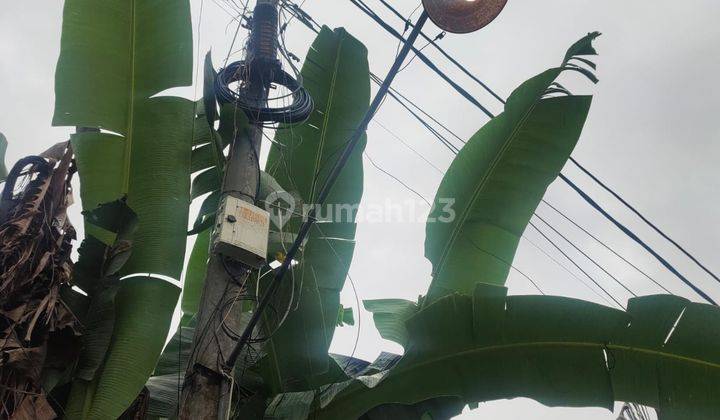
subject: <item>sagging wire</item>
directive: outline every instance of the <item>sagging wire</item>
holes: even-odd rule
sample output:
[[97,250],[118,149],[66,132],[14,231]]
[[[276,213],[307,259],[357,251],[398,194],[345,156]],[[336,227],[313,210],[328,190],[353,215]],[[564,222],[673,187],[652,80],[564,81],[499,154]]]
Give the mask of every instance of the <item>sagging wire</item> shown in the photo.
[[544,232],[539,228],[530,220],[529,225],[536,231],[570,262],[592,282],[609,297],[619,307],[624,310],[625,308],[618,300],[601,285],[576,262],[561,248]]
[[526,235],[524,235],[520,238],[528,243],[563,270],[580,283],[599,298],[607,303],[608,305],[613,306],[613,303],[604,296],[600,294],[588,284],[573,272],[545,250],[545,249],[538,244],[532,240]]
[[625,257],[620,254],[611,247],[567,215],[547,201],[543,199],[542,202],[558,214],[592,239],[617,257],[660,288],[668,294],[672,295],[673,293],[656,280]]
[[424,197],[424,196],[397,177],[377,164],[369,155],[367,152],[363,152],[365,157],[371,164],[371,165],[384,174],[388,176],[404,187],[407,190],[422,200],[426,203],[428,207],[433,207],[429,200]]
[[596,176],[582,165],[575,159],[570,156],[570,161],[602,188],[609,193],[639,218],[652,229],[676,248],[692,261],[706,273],[720,283],[720,278],[703,264],[698,259],[646,217],[636,208],[628,202],[614,190]]
[[548,222],[542,217],[535,213],[534,216],[572,247],[574,249],[582,255],[594,265],[602,271],[630,294],[634,297],[639,296],[629,288],[616,277],[594,259],[576,245],[557,229]]

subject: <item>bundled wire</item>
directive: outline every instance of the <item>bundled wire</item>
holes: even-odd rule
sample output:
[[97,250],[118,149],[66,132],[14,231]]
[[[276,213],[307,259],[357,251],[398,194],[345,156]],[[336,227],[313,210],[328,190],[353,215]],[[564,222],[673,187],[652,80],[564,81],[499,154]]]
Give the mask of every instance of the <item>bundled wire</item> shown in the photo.
[[272,77],[268,82],[288,88],[294,101],[290,105],[275,108],[264,106],[258,106],[253,98],[245,97],[241,92],[233,90],[230,85],[237,82],[242,82],[249,79],[249,66],[243,61],[238,61],[228,65],[219,71],[215,83],[215,92],[219,102],[232,104],[246,114],[251,121],[258,122],[284,123],[291,124],[304,122],[310,115],[314,108],[314,103],[309,93],[293,76],[279,68],[274,69],[271,73]]

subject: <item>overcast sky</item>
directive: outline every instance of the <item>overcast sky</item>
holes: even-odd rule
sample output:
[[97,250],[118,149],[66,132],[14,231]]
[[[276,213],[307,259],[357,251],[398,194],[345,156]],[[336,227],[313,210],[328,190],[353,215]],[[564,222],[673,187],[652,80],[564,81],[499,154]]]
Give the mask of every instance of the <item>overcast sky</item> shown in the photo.
[[[716,0],[655,1],[511,0],[501,16],[487,28],[470,35],[448,35],[439,43],[505,98],[520,82],[560,62],[568,45],[594,29],[604,33],[597,43],[600,84],[595,86],[574,76],[562,80],[575,92],[591,93],[596,96],[586,128],[574,156],[616,189],[710,267],[720,270],[716,255],[720,229],[715,217],[720,213],[716,164],[720,159],[720,126],[716,121],[720,106],[720,88],[716,79],[720,72],[719,27],[720,3]],[[37,153],[68,136],[68,128],[50,128],[53,105],[53,75],[59,48],[62,2],[56,0],[4,1],[0,22],[0,129],[9,139],[8,166],[21,157]],[[357,235],[357,246],[351,273],[359,299],[400,297],[413,300],[425,292],[430,281],[430,263],[423,257],[424,223],[360,223]],[[397,77],[396,87],[465,138],[469,137],[488,120],[417,60]],[[598,216],[563,185],[556,182],[545,197],[678,294],[697,300],[693,294],[634,244]],[[307,0],[304,8],[320,22],[332,27],[343,26],[368,46],[372,71],[383,76],[395,54],[397,43],[345,0]],[[406,148],[376,123],[369,128],[368,156],[431,201],[442,174]],[[545,293],[576,297],[601,303],[605,301],[524,240],[514,264],[537,281]],[[614,419],[608,411],[591,409],[549,409],[526,399],[488,403],[460,417],[464,419]],[[720,298],[720,287],[645,227],[569,165],[564,171],[679,267],[681,271],[716,298]],[[443,171],[451,163],[452,155],[393,102],[387,101],[376,119]],[[226,0],[206,0],[200,30],[200,53],[212,48],[217,61],[227,53],[233,29]],[[658,293],[660,289],[609,255],[542,205],[538,212],[549,217],[565,233],[640,294]],[[401,348],[380,338],[363,310],[359,326],[338,329],[332,351],[349,354],[359,333],[356,357],[372,359],[382,350],[399,352]],[[400,203],[419,212],[428,211],[420,199],[366,162],[364,204]],[[491,110],[501,112],[500,104],[428,47],[425,52]],[[289,50],[303,58],[313,35],[296,22],[290,26],[287,38]],[[629,296],[579,256],[577,260],[622,302]],[[513,272],[507,284],[512,294],[538,293],[527,280]],[[407,16],[418,4],[419,0],[391,0]],[[377,0],[367,1],[400,31],[403,25],[384,10]],[[560,260],[559,256],[530,229],[525,235]],[[356,306],[352,287],[345,287],[343,305]],[[201,0],[192,0],[196,29]],[[429,23],[426,32],[433,37],[440,31]],[[177,90],[190,98],[193,88]]]

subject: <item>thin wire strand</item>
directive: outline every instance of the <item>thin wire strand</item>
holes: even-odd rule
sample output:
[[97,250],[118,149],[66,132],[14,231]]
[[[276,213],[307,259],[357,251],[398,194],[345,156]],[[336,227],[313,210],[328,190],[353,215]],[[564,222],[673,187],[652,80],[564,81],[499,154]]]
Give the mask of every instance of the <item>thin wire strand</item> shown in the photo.
[[653,283],[670,295],[674,294],[644,271],[616,251],[611,247],[578,223],[563,212],[544,199],[541,201],[562,217],[606,249]]
[[578,264],[550,238],[531,221],[530,220],[529,225],[536,231],[559,252],[590,280],[601,290],[613,301],[621,308],[624,309],[624,306],[611,294],[603,287]]

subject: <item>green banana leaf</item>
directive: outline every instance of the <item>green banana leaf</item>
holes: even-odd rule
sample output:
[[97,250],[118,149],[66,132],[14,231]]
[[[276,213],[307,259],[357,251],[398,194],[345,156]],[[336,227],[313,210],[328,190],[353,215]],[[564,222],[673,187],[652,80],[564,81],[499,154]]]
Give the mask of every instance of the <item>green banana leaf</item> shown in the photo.
[[[151,273],[179,279],[185,251],[185,227],[188,217],[193,110],[193,102],[181,98],[156,96],[166,89],[190,84],[192,79],[192,35],[189,2],[165,0],[149,2],[114,0],[99,3],[87,0],[66,0],[64,8],[61,50],[56,73],[56,96],[54,125],[102,128],[108,132],[85,132],[74,135],[72,140],[81,179],[81,196],[84,210],[92,210],[100,204],[126,196],[128,205],[137,213],[139,223],[130,257],[120,274]],[[152,277],[134,277],[122,281],[115,300],[117,309],[112,341],[96,384],[86,394],[91,400],[83,402],[82,418],[116,418],[132,403],[152,371],[163,346],[179,291],[178,286]],[[104,236],[96,229],[88,231],[107,243],[112,243],[112,236]]]
[[378,300],[367,300],[363,301],[365,309],[369,312],[373,314],[373,319],[375,326],[382,338],[389,340],[406,347],[408,340],[408,335],[405,323],[409,318],[417,312],[419,308],[417,303],[400,299],[380,299]]
[[571,47],[562,66],[548,70],[522,84],[509,97],[503,113],[490,121],[469,140],[452,163],[439,188],[426,227],[425,255],[433,263],[433,277],[426,304],[454,292],[471,293],[477,281],[501,285],[505,282],[521,236],[550,183],[554,181],[578,141],[590,107],[591,96],[566,96],[543,98],[550,93],[566,93],[565,89],[553,83],[561,73],[567,70],[578,71],[595,80],[588,70],[570,63],[579,54],[595,54],[590,42],[600,34],[593,32]]
[[[389,403],[376,406],[362,415],[358,420],[386,420],[390,419],[447,420],[461,414],[466,404],[461,398],[444,396],[433,398],[413,404],[407,404]],[[346,375],[344,381],[320,388],[320,394],[324,401],[330,401],[339,393],[357,381],[367,381],[371,384],[376,381],[375,376],[383,376],[390,369],[401,360],[402,356],[384,352],[372,363],[352,357],[337,355],[331,355],[337,365],[341,366]],[[317,391],[300,392],[279,394],[272,400],[265,413],[265,419],[304,420],[311,417],[311,412],[316,401]]]
[[634,298],[629,301],[627,312],[569,298],[546,296],[506,296],[506,288],[479,283],[473,295],[454,294],[439,299],[420,311],[406,322],[410,338],[406,355],[391,369],[362,377],[346,383],[336,393],[333,389],[317,402],[320,407],[310,413],[310,419],[358,418],[374,407],[387,403],[412,404],[439,396],[457,396],[467,403],[522,397],[530,398],[549,406],[600,407],[612,410],[614,401],[627,401],[658,408],[663,419],[691,420],[713,418],[720,407],[717,390],[720,385],[720,335],[717,330],[720,320],[720,309],[710,305],[693,303],[680,297],[663,295]]
[[8,143],[6,137],[0,132],[0,182],[3,182],[7,178],[8,172],[5,161],[5,156],[7,151]]
[[113,334],[115,317],[115,299],[119,286],[119,270],[126,262],[132,250],[132,237],[137,227],[137,216],[122,200],[104,204],[84,215],[89,223],[116,235],[116,241],[111,247],[91,235],[86,235],[78,251],[79,257],[74,267],[73,284],[86,291],[89,301],[89,307],[81,319],[84,327],[82,338],[83,347],[74,375],[77,380],[92,381],[96,378],[96,373],[102,365]]
[[[339,295],[345,281],[354,250],[355,220],[357,209],[352,207],[360,202],[363,186],[362,152],[367,140],[363,138],[353,153],[326,202],[332,205],[347,205],[344,220],[331,223],[322,223],[311,231],[297,266],[286,279],[275,305],[282,314],[289,304],[292,310],[283,324],[268,343],[267,350],[272,361],[274,385],[276,389],[308,387],[312,377],[325,373],[329,370],[327,352],[334,333],[340,306]],[[367,51],[363,44],[342,29],[332,30],[324,26],[309,50],[301,72],[303,82],[315,102],[315,109],[308,121],[298,126],[280,127],[270,151],[266,171],[273,176],[284,190],[296,195],[304,203],[314,203],[320,189],[351,133],[358,125],[369,106],[370,87]],[[285,226],[272,226],[282,234],[289,231],[291,238],[301,222],[298,218],[292,218]],[[273,331],[274,323],[270,320],[266,328]],[[296,300],[291,303],[288,298],[294,293]]]

